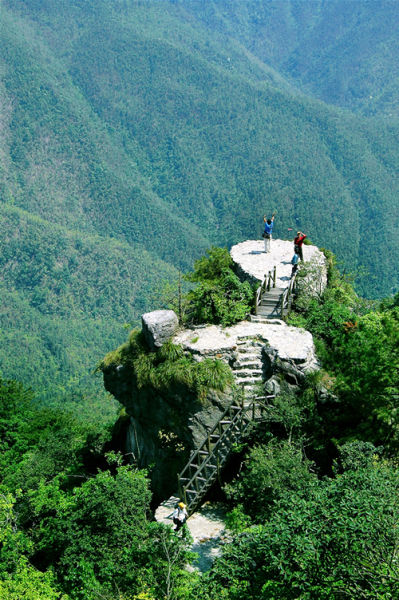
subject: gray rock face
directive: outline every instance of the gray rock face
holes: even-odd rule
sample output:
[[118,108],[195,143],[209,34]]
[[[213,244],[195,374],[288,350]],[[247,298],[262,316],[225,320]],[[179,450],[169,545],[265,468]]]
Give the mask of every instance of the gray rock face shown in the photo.
[[155,394],[146,398],[141,397],[132,390],[132,396],[126,406],[127,412],[130,416],[129,423],[127,430],[126,449],[138,467],[143,468],[151,467],[150,476],[154,493],[159,497],[164,497],[175,490],[177,483],[176,474],[182,470],[188,459],[190,453],[202,443],[208,432],[219,420],[227,407],[231,402],[230,389],[226,393],[210,391],[203,406],[192,398],[176,393],[175,397],[163,398]]
[[142,315],[142,329],[148,345],[151,350],[155,350],[160,347],[176,333],[178,326],[178,320],[177,316],[173,310],[156,310]]
[[[209,390],[205,399],[201,401],[183,385],[176,384],[161,393],[150,386],[139,389],[134,374],[128,366],[114,365],[104,371],[104,385],[125,406],[128,418],[126,450],[138,466],[144,468],[151,466],[152,488],[157,498],[165,498],[176,490],[176,475],[185,465],[191,452],[200,446],[209,432],[218,422],[233,398],[231,388],[222,392]],[[242,389],[245,397],[269,394],[278,394],[282,385],[296,386],[301,383],[306,373],[318,367],[311,334],[305,330],[289,326],[282,322],[267,323],[244,321],[233,326],[224,328],[212,325],[197,329],[181,330],[172,337],[172,342],[181,345],[185,353],[200,361],[209,358],[224,361],[231,367],[236,385]],[[172,311],[157,311],[148,314],[155,318],[152,322],[158,323],[158,313],[171,313],[176,317]],[[176,324],[177,319],[172,318],[170,332]],[[152,321],[144,314],[143,322]],[[169,333],[163,339],[170,337]]]

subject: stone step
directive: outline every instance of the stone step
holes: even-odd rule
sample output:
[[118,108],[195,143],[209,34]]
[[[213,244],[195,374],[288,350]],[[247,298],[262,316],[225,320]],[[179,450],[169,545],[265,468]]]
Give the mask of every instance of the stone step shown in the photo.
[[261,350],[264,346],[266,342],[257,342],[256,345],[254,344],[250,346],[242,346],[237,348],[238,353],[253,354],[257,352],[260,352]]
[[271,297],[280,297],[284,294],[281,291],[281,290],[274,289],[274,290],[267,291],[262,294],[262,297],[266,297],[270,296]]
[[241,369],[253,369],[258,370],[258,369],[262,370],[262,368],[263,364],[261,360],[256,360],[258,361],[250,361],[252,362],[244,361],[236,361],[232,367],[233,371],[237,371]]
[[242,363],[249,362],[247,363],[254,362],[258,362],[262,360],[262,348],[259,348],[258,352],[254,353],[255,352],[249,353],[243,353],[235,360],[238,362]]
[[248,369],[243,369],[239,371],[235,371],[234,374],[236,379],[242,377],[242,378],[253,377],[260,377],[264,374],[262,369],[254,369],[246,370]]
[[257,378],[250,377],[246,378],[241,378],[243,379],[236,378],[235,384],[240,385],[240,386],[244,385],[245,387],[250,386],[255,386],[256,384],[263,383],[263,379],[261,378]]
[[258,309],[258,315],[260,315],[266,317],[270,315],[274,316],[281,319],[281,312],[279,308],[280,307],[261,307],[261,305]]
[[260,298],[264,299],[268,298],[279,299],[283,296],[282,295],[281,293],[269,292],[268,292],[261,295],[263,296]]
[[[250,321],[253,322],[258,322],[268,324],[269,322],[267,318],[261,315],[257,314],[258,315],[250,315]],[[285,325],[284,321],[280,320],[273,319],[271,324],[276,325],[276,324],[281,325]]]
[[266,306],[271,305],[275,306],[277,305],[281,305],[280,302],[279,302],[274,299],[265,298],[267,299],[262,299],[261,303],[257,306]]

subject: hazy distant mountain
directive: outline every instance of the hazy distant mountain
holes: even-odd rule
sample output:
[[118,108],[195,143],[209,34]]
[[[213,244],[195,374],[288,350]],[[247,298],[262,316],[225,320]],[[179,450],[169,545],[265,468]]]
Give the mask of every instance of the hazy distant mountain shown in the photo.
[[326,102],[349,108],[366,115],[384,114],[387,118],[399,116],[398,88],[399,84],[399,42],[398,38],[399,20],[399,7],[396,0],[313,0],[309,2],[301,0],[281,0],[267,1],[241,0],[237,3],[226,0],[185,2],[186,8],[211,30],[220,35],[235,39],[258,58],[270,65],[308,92]]
[[[82,330],[91,338],[95,320],[110,348],[124,336],[115,324],[136,320],[140,312],[152,307],[151,295],[161,279],[174,277],[179,266],[185,270],[211,244],[230,244],[260,235],[262,214],[277,209],[276,234],[285,238],[288,227],[304,229],[315,243],[332,249],[350,270],[365,268],[369,274],[358,285],[369,296],[383,296],[398,288],[398,193],[399,123],[395,116],[397,52],[396,3],[361,2],[164,1],[126,0],[4,0],[2,11],[1,147],[0,162],[2,181],[0,204],[3,249],[0,255],[3,315],[14,293],[18,319],[1,319],[4,334],[0,368],[20,376],[27,358],[15,349],[15,337],[28,326],[34,312],[41,323],[51,323],[47,340],[37,337],[37,356],[46,354],[45,368],[52,362],[62,383],[64,365],[83,374],[106,351],[92,346],[81,364]],[[56,350],[56,323],[64,323],[68,357]],[[366,95],[377,95],[373,109]]]

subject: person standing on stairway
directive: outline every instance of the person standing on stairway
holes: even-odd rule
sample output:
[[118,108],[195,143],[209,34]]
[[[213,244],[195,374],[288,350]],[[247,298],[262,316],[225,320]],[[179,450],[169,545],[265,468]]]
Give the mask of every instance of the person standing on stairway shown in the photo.
[[296,251],[291,261],[292,267],[291,278],[294,276],[298,268],[299,256]]
[[262,235],[264,239],[265,247],[265,253],[271,252],[270,251],[270,245],[272,237],[272,233],[273,229],[275,215],[274,212],[271,218],[272,219],[267,219],[265,214],[263,221],[264,221],[264,231]]
[[186,509],[186,505],[182,502],[179,502],[176,507],[174,511],[172,516],[173,522],[176,526],[174,530],[175,531],[177,532],[185,523],[188,517],[188,513]]

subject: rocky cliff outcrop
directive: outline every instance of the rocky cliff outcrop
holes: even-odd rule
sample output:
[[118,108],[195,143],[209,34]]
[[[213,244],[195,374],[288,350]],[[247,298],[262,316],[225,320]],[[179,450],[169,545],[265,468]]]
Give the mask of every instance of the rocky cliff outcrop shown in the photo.
[[[138,466],[150,468],[153,489],[158,497],[165,497],[176,489],[176,475],[185,464],[191,452],[201,444],[209,431],[219,420],[224,411],[239,391],[244,398],[280,393],[280,389],[299,385],[308,372],[318,368],[312,336],[305,330],[289,326],[278,318],[271,321],[256,317],[225,328],[213,325],[177,330],[178,322],[174,311],[155,311],[142,316],[142,334],[147,349],[139,362],[129,354],[129,343],[124,345],[103,367],[105,387],[125,406],[129,419],[126,447]],[[263,253],[263,242],[249,241],[232,247],[231,255],[242,278],[255,282],[261,281],[265,273],[277,265],[277,284],[283,288],[289,285],[291,269],[292,242],[273,240],[270,254]],[[218,391],[209,386],[199,394],[193,379],[196,365],[215,364],[210,359],[229,365],[231,372],[225,366],[231,382],[223,391]],[[304,284],[309,294],[320,294],[326,284],[326,261],[323,253],[313,246],[307,246],[304,252],[307,270]],[[159,363],[158,357],[169,340],[179,349],[178,377],[171,375],[171,368],[164,364],[155,377],[149,374],[152,368]],[[179,376],[179,367],[184,376]]]
[[207,431],[218,421],[232,399],[230,386],[223,391],[208,389],[205,394],[198,394],[191,385],[183,381],[165,381],[165,385],[139,385],[137,375],[128,360],[126,364],[113,363],[103,368],[104,382],[105,388],[124,405],[129,419],[126,435],[125,452],[130,453],[133,461],[141,468],[149,468],[153,491],[158,498],[172,493],[176,488],[177,482],[176,475],[186,463],[191,451],[203,441]]
[[[271,241],[271,251],[265,254],[263,241],[250,240],[234,245],[230,252],[238,276],[244,281],[248,281],[252,284],[259,285],[263,280],[267,272],[272,271],[276,266],[276,287],[283,289],[289,286],[292,268],[291,261],[294,251],[293,243],[289,241],[276,239]],[[303,265],[302,276],[297,280],[309,296],[320,296],[327,284],[327,264],[326,257],[320,249],[313,245],[305,245],[303,251],[305,264]]]
[[182,347],[186,355],[198,362],[211,358],[225,362],[232,369],[235,385],[222,392],[208,389],[206,396],[201,399],[183,383],[171,385],[161,392],[155,387],[147,386],[140,389],[136,377],[129,364],[113,364],[103,370],[105,386],[125,407],[130,419],[127,435],[127,449],[140,467],[150,467],[153,489],[159,497],[173,492],[176,488],[176,474],[184,465],[191,451],[200,445],[209,430],[217,423],[225,409],[232,400],[233,389],[241,387],[246,395],[278,394],[282,385],[298,385],[308,371],[318,368],[311,334],[305,330],[289,326],[281,321],[270,323],[243,321],[231,327],[208,326],[181,330],[171,337],[171,341]]

